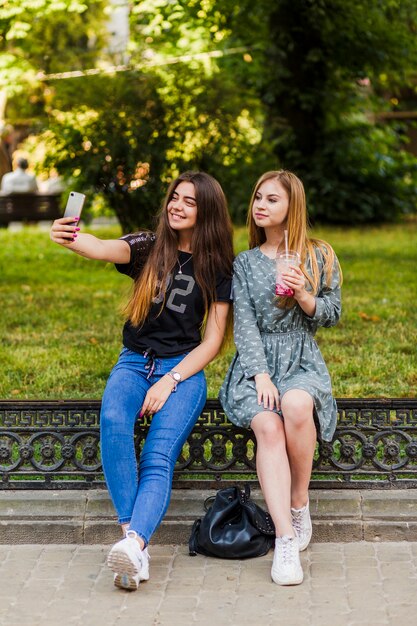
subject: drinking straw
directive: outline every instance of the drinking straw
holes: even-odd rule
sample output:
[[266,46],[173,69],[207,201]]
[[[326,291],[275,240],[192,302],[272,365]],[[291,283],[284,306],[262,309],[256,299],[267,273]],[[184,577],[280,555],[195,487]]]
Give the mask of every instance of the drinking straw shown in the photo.
[[284,230],[285,248],[286,259],[288,259],[288,230]]

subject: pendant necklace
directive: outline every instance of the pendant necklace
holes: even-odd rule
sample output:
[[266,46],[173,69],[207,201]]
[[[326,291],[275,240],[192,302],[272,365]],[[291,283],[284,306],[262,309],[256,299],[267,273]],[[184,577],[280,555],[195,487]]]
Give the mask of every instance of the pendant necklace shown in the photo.
[[182,274],[182,268],[192,257],[192,255],[190,255],[190,257],[185,261],[181,264],[179,260],[178,258],[177,260],[179,266],[179,269],[178,274]]

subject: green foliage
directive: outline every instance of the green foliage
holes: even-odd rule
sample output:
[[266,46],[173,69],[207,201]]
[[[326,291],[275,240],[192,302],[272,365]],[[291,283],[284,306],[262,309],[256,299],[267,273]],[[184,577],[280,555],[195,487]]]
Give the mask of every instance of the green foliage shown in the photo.
[[41,145],[47,155],[43,163],[46,168],[54,166],[63,175],[70,176],[71,187],[87,193],[90,201],[98,194],[102,194],[117,216],[124,232],[132,231],[139,227],[151,227],[152,218],[162,199],[160,179],[163,174],[164,157],[170,143],[164,131],[164,109],[157,91],[156,78],[136,73],[128,73],[109,77],[77,78],[77,106],[66,92],[57,92],[54,103],[57,107],[50,110],[48,128],[36,138],[36,150]]
[[[297,172],[305,183],[311,202],[311,214],[325,221],[352,223],[391,220],[404,213],[415,211],[416,172],[417,160],[404,152],[403,136],[396,128],[378,128],[370,117],[373,112],[387,107],[377,96],[381,72],[385,77],[385,87],[405,76],[416,60],[415,29],[417,25],[417,6],[411,0],[404,2],[393,0],[357,0],[347,3],[342,0],[281,0],[270,9],[268,43],[263,88],[263,99],[267,108],[265,136],[274,143],[274,152],[283,166]],[[363,78],[371,86],[367,88],[360,83]]]
[[[27,112],[42,113],[36,107],[42,100],[43,89],[38,80],[40,74],[61,71],[68,68],[79,69],[87,67],[95,61],[98,51],[103,45],[105,38],[104,22],[105,18],[103,11],[106,4],[105,0],[92,0],[87,3],[80,0],[4,0],[0,5],[0,51],[2,52],[0,64],[0,87],[6,89],[10,97],[19,96],[29,88],[33,91],[30,98],[31,107],[25,107]],[[18,111],[21,118],[22,97],[9,103],[9,116],[14,116]]]
[[[184,169],[200,169],[208,171],[217,177],[227,191],[232,217],[240,220],[245,213],[254,179],[253,172],[269,166],[271,153],[259,152],[258,148],[262,137],[263,111],[257,92],[250,90],[242,79],[244,72],[252,69],[251,56],[245,54],[245,48],[229,56],[230,16],[239,9],[230,2],[221,3],[207,0],[194,2],[178,0],[169,3],[141,0],[133,3],[131,18],[132,36],[132,60],[139,62],[145,58],[155,65],[153,71],[160,77],[163,87],[160,93],[167,106],[165,122],[167,133],[173,140],[172,146],[166,156],[167,177],[175,176]],[[173,62],[178,56],[183,62]],[[209,56],[215,52],[217,56]]]
[[[403,127],[378,123],[378,113],[389,109],[389,96],[405,86],[415,94],[417,7],[414,0],[276,0],[241,1],[195,0],[133,0],[130,4],[130,41],[127,49],[132,69],[123,75],[107,73],[102,79],[92,76],[67,80],[40,80],[40,73],[103,67],[112,61],[103,49],[107,1],[55,0],[18,0],[0,4],[0,82],[9,89],[8,121],[33,118],[40,141],[30,143],[41,169],[55,165],[74,187],[105,198],[126,231],[150,224],[150,216],[158,205],[167,183],[184,169],[204,169],[217,177],[226,191],[234,221],[243,222],[252,185],[263,171],[283,167],[295,171],[305,183],[311,214],[316,221],[359,223],[392,220],[416,210],[417,159],[406,152]],[[41,148],[47,147],[45,160]]]
[[319,149],[306,161],[303,153],[298,150],[293,136],[286,144],[284,139],[279,147],[287,157],[288,167],[298,173],[305,185],[310,215],[314,222],[350,224],[389,222],[416,211],[417,185],[417,159],[409,153],[398,149],[398,138],[390,127],[359,122],[351,125],[346,125],[323,134],[323,147]]
[[[283,167],[294,170],[305,182],[312,216],[319,221],[352,223],[392,220],[416,210],[417,160],[405,151],[403,128],[375,125],[372,114],[387,108],[386,90],[408,82],[417,57],[415,38],[417,7],[412,0],[355,0],[347,4],[344,0],[281,0],[272,4],[266,0],[220,3],[213,0],[167,2],[136,1],[132,14],[137,54],[158,59],[183,52],[200,53],[240,48],[247,53],[208,59],[162,71],[164,83],[170,85],[170,98],[182,112],[181,126],[188,128],[192,137],[210,137],[209,145],[201,141],[204,158],[194,151],[194,157],[201,166],[215,171],[231,196],[233,218],[243,221],[251,185],[263,170]],[[229,130],[239,114],[239,102],[245,102],[246,113],[258,135],[251,143],[247,132],[239,144]],[[219,91],[213,87],[213,78],[223,85],[221,110],[212,107],[211,96],[215,102]],[[200,93],[204,98],[205,113],[200,107]],[[169,119],[169,126],[175,129],[175,120]],[[202,118],[209,121],[209,127],[201,122]],[[192,75],[196,66],[200,74]]]
[[[214,173],[223,184],[231,201],[231,213],[236,216],[245,211],[252,182],[252,172],[255,160],[262,161],[257,153],[262,122],[258,97],[248,92],[245,97],[229,67],[207,57],[181,63],[164,65],[168,56],[182,52],[205,55],[220,45],[222,14],[217,9],[209,25],[201,15],[179,12],[179,6],[170,6],[161,30],[158,25],[167,8],[163,3],[135,3],[132,12],[132,35],[129,49],[132,67],[141,66],[144,70],[108,75],[102,78],[90,76],[68,80],[50,80],[32,85],[30,101],[21,104],[19,98],[8,101],[8,112],[12,122],[24,113],[36,117],[38,135],[26,144],[39,171],[55,167],[70,183],[73,188],[87,191],[97,207],[97,194],[101,194],[118,217],[124,231],[151,225],[151,216],[159,205],[166,183],[185,169],[202,169]],[[83,28],[61,24],[61,15],[55,14],[48,23],[35,21],[25,40],[25,51],[43,72],[83,68],[95,58],[86,56],[85,51],[97,54],[97,43],[91,51],[88,45],[82,50],[90,27]],[[52,34],[57,29],[62,32],[63,50]],[[78,37],[81,44],[75,47],[77,58],[67,57],[66,50],[73,50]],[[89,10],[99,10],[100,2],[95,2]],[[46,30],[44,39],[39,37],[39,28]],[[161,35],[156,41],[148,32]]]

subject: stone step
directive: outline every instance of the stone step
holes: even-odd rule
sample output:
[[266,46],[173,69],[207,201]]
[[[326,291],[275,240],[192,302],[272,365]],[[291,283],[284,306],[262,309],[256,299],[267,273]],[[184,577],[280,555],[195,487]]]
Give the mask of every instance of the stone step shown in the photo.
[[[0,544],[44,544],[48,543],[91,544],[110,544],[120,538],[120,530],[116,522],[112,504],[106,490],[70,491],[0,491]],[[313,523],[313,541],[317,543],[324,542],[380,541],[417,541],[417,489],[377,490],[342,489],[338,490],[310,490],[310,505]],[[193,521],[204,515],[204,500],[216,492],[211,490],[179,490],[174,490],[166,517],[151,541],[155,544],[187,544]],[[258,490],[252,490],[253,499],[264,507],[262,496]]]

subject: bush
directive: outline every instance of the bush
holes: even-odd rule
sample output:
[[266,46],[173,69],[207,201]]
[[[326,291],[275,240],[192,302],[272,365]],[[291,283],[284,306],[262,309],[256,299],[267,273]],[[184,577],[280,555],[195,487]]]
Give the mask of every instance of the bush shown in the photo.
[[354,224],[376,222],[392,222],[416,210],[417,186],[417,159],[412,155],[396,147],[398,142],[391,129],[364,124],[331,132],[323,137],[323,150],[306,163],[301,160],[296,168],[305,185],[309,203],[309,212],[314,221],[345,224]]

